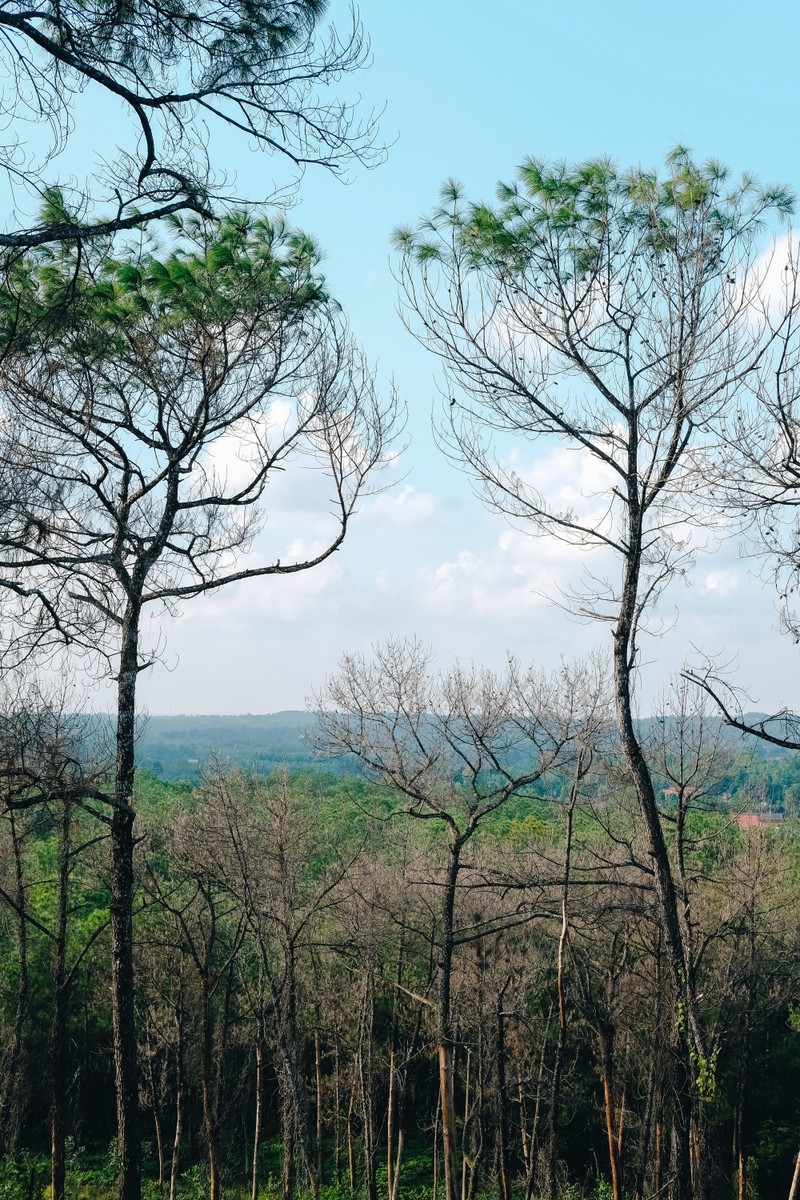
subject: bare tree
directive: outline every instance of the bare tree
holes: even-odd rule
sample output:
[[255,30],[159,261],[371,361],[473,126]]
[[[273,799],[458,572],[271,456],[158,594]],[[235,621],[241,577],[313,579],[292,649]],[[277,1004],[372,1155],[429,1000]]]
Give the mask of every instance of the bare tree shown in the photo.
[[219,887],[234,901],[242,923],[242,933],[257,964],[264,1008],[258,1020],[269,1027],[275,1043],[282,1096],[283,1196],[291,1200],[296,1190],[298,1169],[305,1175],[312,1195],[318,1196],[320,1187],[319,1158],[314,1152],[303,1060],[303,963],[322,936],[320,930],[326,914],[338,905],[349,864],[331,860],[331,846],[323,843],[310,815],[311,797],[292,787],[286,770],[266,779],[240,771],[225,771],[216,763],[207,773],[193,826],[202,839],[209,865]]
[[[28,469],[20,504],[4,508],[0,569],[13,585],[44,595],[67,636],[103,653],[116,683],[116,791],[110,799],[114,1027],[122,1197],[138,1200],[139,1169],[132,932],[136,684],[140,673],[154,660],[141,641],[144,612],[171,611],[180,601],[257,576],[291,574],[317,566],[341,546],[355,508],[382,462],[397,422],[397,404],[379,399],[370,373],[316,274],[317,251],[304,236],[242,212],[224,221],[212,235],[196,224],[181,229],[187,241],[164,260],[152,254],[119,262],[70,250],[51,262],[45,253],[25,263],[24,296],[32,308],[66,288],[71,298],[56,324],[25,323],[30,335],[7,354],[2,371],[5,406],[5,458],[12,463],[21,446]],[[264,521],[267,486],[290,467],[317,467],[328,487],[331,517],[329,540],[318,551],[288,561],[277,556],[259,565],[239,561]]]
[[437,884],[438,978],[434,1007],[441,1096],[441,1114],[447,1200],[456,1200],[456,1128],[453,1061],[455,1038],[451,993],[454,953],[459,945],[480,940],[498,929],[530,920],[533,915],[525,896],[509,911],[459,918],[456,907],[462,873],[470,870],[463,853],[483,821],[514,795],[531,787],[556,765],[566,764],[593,735],[603,699],[600,679],[565,668],[560,677],[547,680],[512,663],[502,677],[485,670],[455,668],[438,677],[431,668],[431,654],[418,642],[391,641],[375,648],[372,662],[358,654],[343,658],[340,672],[317,698],[320,715],[316,745],[323,753],[354,753],[368,776],[393,787],[406,801],[400,811],[417,820],[439,822],[447,838],[447,860]]
[[[0,172],[12,199],[9,223],[0,234],[0,246],[16,249],[73,240],[134,228],[181,210],[208,214],[216,199],[230,198],[231,184],[211,164],[222,155],[217,141],[240,135],[244,143],[289,162],[297,174],[314,162],[340,174],[354,158],[368,163],[383,156],[375,146],[375,116],[361,118],[340,88],[342,77],[362,68],[369,59],[369,47],[354,9],[348,30],[323,25],[326,0],[267,0],[255,6],[238,0],[188,5],[145,0],[123,7],[101,0],[91,5],[45,1],[28,7],[15,1],[0,12],[0,61],[9,84],[2,115],[11,127],[0,152]],[[93,181],[57,175],[58,157],[72,146],[84,103],[119,112],[115,144],[95,147],[101,164]],[[38,137],[29,137],[29,122],[38,125]],[[40,215],[30,223],[32,201]]]
[[[687,1197],[691,1191],[689,1148],[693,1062],[705,1062],[706,1051],[690,981],[689,951],[680,920],[675,883],[651,775],[634,722],[634,692],[640,635],[658,597],[691,560],[690,526],[713,521],[713,500],[706,487],[720,416],[754,380],[788,328],[792,306],[771,323],[758,258],[762,226],[769,214],[789,212],[793,197],[782,187],[759,190],[750,178],[733,187],[718,163],[696,164],[682,147],[670,154],[664,179],[640,170],[620,174],[609,161],[597,160],[572,168],[528,159],[514,185],[500,185],[498,207],[467,204],[457,183],[445,186],[442,205],[416,230],[399,230],[400,278],[411,328],[444,364],[446,404],[439,431],[446,450],[475,477],[477,489],[489,506],[535,533],[549,534],[577,546],[599,549],[614,565],[607,577],[589,576],[589,586],[561,598],[572,613],[611,625],[618,732],[645,828],[670,962],[676,1010],[684,1014],[684,1098],[676,1197]],[[569,446],[577,463],[588,462],[599,481],[593,495],[563,506],[538,491],[535,466],[519,469],[506,457],[509,444],[535,445],[543,439],[551,446]]]
[[[800,577],[800,345],[800,262],[792,236],[778,244],[763,268],[764,297],[763,316],[774,336],[773,352],[753,375],[747,391],[724,425],[725,458],[720,493],[733,513],[743,521],[747,536],[742,543],[751,556],[760,560],[765,574],[776,588],[782,629],[796,646],[800,641],[800,617],[797,610],[798,581]],[[686,672],[686,677],[707,692],[728,726],[773,745],[791,749],[800,749],[800,719],[789,707],[757,719],[745,715],[747,693],[732,680],[728,664],[709,658],[702,665]]]
[[226,1067],[236,1004],[237,980],[236,964],[243,942],[245,922],[241,909],[218,878],[219,848],[210,842],[193,813],[191,819],[185,818],[172,829],[170,878],[160,880],[153,870],[149,875],[149,890],[154,901],[170,918],[175,931],[173,937],[189,965],[197,990],[197,1053],[202,1105],[202,1125],[208,1160],[209,1200],[219,1200],[222,1193],[222,1152],[221,1133],[225,1111]]

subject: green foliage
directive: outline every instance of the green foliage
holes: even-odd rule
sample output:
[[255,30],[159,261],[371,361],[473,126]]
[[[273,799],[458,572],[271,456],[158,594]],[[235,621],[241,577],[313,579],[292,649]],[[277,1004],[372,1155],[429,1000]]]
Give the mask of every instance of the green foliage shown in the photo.
[[[241,786],[236,831],[246,839],[254,886],[268,885],[261,898],[268,939],[267,964],[281,975],[280,921],[304,920],[314,897],[345,863],[352,875],[345,887],[330,894],[297,943],[299,975],[296,1018],[308,1075],[313,1088],[314,1033],[320,1031],[326,1113],[333,1101],[334,1046],[338,1047],[340,1071],[352,1071],[361,973],[368,962],[376,973],[371,1029],[379,1120],[384,1097],[387,1044],[394,1022],[399,1046],[407,1047],[421,1010],[412,995],[430,995],[435,889],[442,863],[441,839],[425,821],[409,832],[389,814],[398,804],[391,791],[349,777],[303,772],[253,780],[238,770],[226,777],[231,788]],[[715,931],[702,963],[703,1017],[719,1024],[720,1048],[705,1063],[693,1058],[694,1086],[715,1140],[728,1147],[745,1011],[751,1014],[752,1081],[746,1151],[761,1196],[774,1194],[790,1160],[800,1120],[796,1091],[800,1046],[798,1007],[790,1002],[797,971],[796,924],[791,921],[798,881],[782,867],[797,860],[797,825],[788,821],[769,845],[767,897],[751,919],[760,950],[757,965],[728,988],[731,968],[742,970],[749,933],[742,901],[720,922],[716,881],[751,863],[751,843],[734,833],[713,865],[691,855],[696,927]],[[606,1196],[603,1117],[597,1103],[598,1064],[594,1024],[610,1014],[617,1023],[616,1071],[631,1097],[631,1155],[654,1044],[672,1036],[667,1008],[654,1021],[656,949],[651,917],[641,910],[641,892],[597,877],[614,850],[613,837],[627,838],[624,788],[603,775],[579,801],[575,816],[566,993],[571,1059],[562,1143],[563,1196]],[[140,773],[136,803],[144,839],[139,848],[141,910],[136,915],[141,1021],[148,1015],[156,1087],[174,1085],[174,1005],[179,995],[186,1006],[186,1100],[199,1124],[200,979],[190,946],[201,950],[210,919],[204,896],[215,896],[213,962],[224,964],[234,940],[243,900],[225,816],[211,776],[202,789]],[[458,951],[459,1083],[463,1099],[465,1046],[476,1057],[484,1041],[487,1132],[492,1132],[493,1012],[498,989],[507,980],[509,1052],[514,1055],[513,1076],[535,1080],[540,1060],[550,1064],[556,1032],[555,958],[560,920],[560,872],[564,848],[563,780],[553,782],[552,794],[521,796],[472,843],[469,865],[499,898],[493,880],[531,878],[536,917]],[[252,1040],[263,975],[248,940],[238,949],[228,1015],[231,1033],[224,1060],[232,1081],[225,1095],[226,1181],[233,1200],[247,1200],[241,1132],[252,1118]],[[416,1053],[408,1068],[409,1116],[401,1192],[411,1200],[426,1200],[431,1190],[431,1132],[436,1096],[429,1013],[422,1007]],[[93,981],[107,972],[108,942],[100,938],[94,959],[79,970],[70,1010],[71,1052],[97,1061],[107,1054],[109,1013]],[[51,920],[54,903],[55,822],[39,819],[23,842],[30,898],[42,920]],[[108,1200],[117,1167],[105,1133],[86,1149],[70,1147],[68,1185],[71,1200]],[[90,925],[105,910],[104,856],[75,860],[73,882],[74,919]],[[30,1014],[43,1055],[47,1037],[50,954],[46,938],[32,933],[29,950],[34,997]],[[36,1200],[41,1200],[47,1180],[47,1162],[28,1153],[0,1168],[0,1200],[31,1200],[23,1164],[35,1166]],[[280,1196],[280,1144],[275,1107],[267,1115],[260,1162],[263,1200]],[[201,1146],[186,1139],[179,1200],[203,1200],[209,1186]],[[4,968],[0,982],[0,1021],[8,1028],[16,995],[8,928],[0,923]],[[281,909],[277,863],[288,848],[290,911]],[[263,805],[286,785],[283,825],[267,819]],[[731,832],[728,816],[704,813],[702,829],[716,838],[715,821]],[[466,888],[459,917],[468,924],[479,916]],[[496,1194],[487,1165],[477,1187],[477,1198]],[[159,1200],[150,1158],[144,1200]],[[350,1189],[327,1186],[322,1200],[344,1200]],[[394,988],[402,936],[404,994]],[[625,954],[607,961],[609,934]],[[168,1137],[174,1096],[163,1101]],[[267,1092],[274,1097],[278,1083],[271,1074]],[[605,987],[618,968],[613,995]],[[483,885],[476,904],[487,905]],[[225,989],[216,985],[215,1006]],[[101,1084],[110,1096],[110,1075]]]
[[599,158],[575,165],[529,157],[519,166],[516,182],[498,184],[496,206],[467,202],[459,185],[450,179],[440,190],[440,204],[416,229],[400,228],[394,232],[395,247],[424,271],[439,261],[467,273],[489,274],[512,295],[522,287],[532,295],[595,277],[601,272],[613,279],[620,272],[620,287],[630,287],[629,271],[635,264],[653,283],[655,297],[660,273],[669,259],[680,258],[694,273],[713,272],[732,240],[751,241],[770,212],[787,217],[794,209],[794,195],[789,189],[773,185],[762,189],[748,175],[732,184],[728,170],[716,161],[695,162],[687,149],[678,146],[666,156],[664,175],[640,170],[620,171],[610,158]]
[[[110,243],[97,241],[87,247],[40,248],[16,259],[8,271],[7,286],[0,298],[0,343],[17,351],[33,350],[54,337],[62,339],[65,351],[95,363],[129,351],[132,327],[141,326],[140,356],[146,357],[169,331],[193,327],[198,336],[249,318],[290,324],[309,310],[330,302],[319,270],[320,252],[310,237],[288,226],[281,216],[271,219],[243,209],[231,213],[214,223],[177,217],[171,221],[173,245],[166,253],[152,241],[143,250],[116,257]],[[58,197],[49,197],[48,208]]]
[[16,1156],[8,1155],[0,1159],[0,1200],[39,1200],[49,1179],[49,1160],[42,1155],[38,1155],[26,1150]]
[[593,1200],[613,1200],[613,1189],[611,1183],[607,1180],[601,1179],[596,1182],[593,1193]]
[[195,1163],[180,1175],[180,1195],[187,1200],[205,1200],[208,1194],[208,1173],[205,1166]]

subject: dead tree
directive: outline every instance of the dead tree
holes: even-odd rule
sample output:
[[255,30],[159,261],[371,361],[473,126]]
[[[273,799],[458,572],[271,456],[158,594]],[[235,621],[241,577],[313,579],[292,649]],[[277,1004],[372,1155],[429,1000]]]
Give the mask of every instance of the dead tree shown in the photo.
[[433,1003],[441,1097],[441,1126],[447,1200],[456,1200],[457,1188],[454,1077],[455,1034],[452,999],[453,957],[459,946],[479,941],[498,929],[529,921],[533,915],[524,893],[513,910],[481,917],[458,917],[457,902],[469,864],[464,859],[465,850],[484,820],[514,795],[532,787],[550,770],[569,761],[592,733],[602,701],[599,680],[581,672],[545,679],[512,663],[504,675],[457,667],[437,677],[431,666],[432,655],[417,642],[390,641],[375,648],[372,661],[359,654],[344,657],[340,670],[317,699],[320,712],[316,747],[326,754],[354,753],[366,774],[394,789],[403,802],[398,811],[416,820],[435,822],[444,832],[448,855],[436,885],[438,979]]

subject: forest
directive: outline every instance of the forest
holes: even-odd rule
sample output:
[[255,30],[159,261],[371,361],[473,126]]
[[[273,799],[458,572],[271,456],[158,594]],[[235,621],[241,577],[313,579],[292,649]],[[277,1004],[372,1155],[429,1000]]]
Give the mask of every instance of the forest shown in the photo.
[[[514,752],[522,739],[507,711],[478,729],[442,710],[417,727],[392,723],[405,751],[364,776],[250,771],[211,761],[196,786],[140,775],[137,791],[135,973],[145,1194],[177,1197],[202,1195],[445,1196],[446,1124],[438,1068],[443,972],[447,974],[456,1196],[658,1195],[670,1174],[677,1068],[666,954],[633,792],[605,713],[598,715],[589,749],[586,724],[549,708],[533,783]],[[692,944],[694,980],[709,1057],[696,1068],[699,1106],[691,1129],[693,1162],[709,1194],[780,1195],[793,1168],[798,1123],[800,863],[797,815],[770,823],[757,771],[731,794],[719,781],[747,777],[754,763],[720,737],[720,724],[693,710],[647,743]],[[8,1197],[39,1196],[62,1154],[69,1195],[103,1196],[115,1180],[114,1073],[108,1005],[96,981],[109,975],[109,863],[95,816],[63,794],[73,730],[49,759],[63,795],[6,814],[0,848],[3,962],[2,1187]],[[579,747],[554,749],[565,733],[578,734]],[[317,745],[330,748],[338,730],[322,728]],[[486,767],[474,771],[475,750],[486,756]]]
[[[677,598],[701,557],[737,543],[770,594],[788,650],[800,642],[800,258],[791,230],[795,192],[673,145],[659,169],[525,155],[488,202],[451,177],[421,219],[393,227],[390,270],[400,319],[437,392],[431,430],[361,344],[325,272],[325,248],[289,217],[315,171],[340,180],[384,164],[392,148],[349,83],[370,65],[370,42],[357,11],[317,0],[44,0],[31,6],[0,7],[5,139],[0,144],[4,205],[0,249],[0,1200],[242,1200],[656,1200],[748,1200],[800,1193],[800,774],[800,719],[791,707],[753,713],[748,687],[707,621],[707,641],[685,645],[664,691],[653,701],[651,645],[680,620]],[[221,634],[241,625],[250,655],[282,603],[302,609],[312,584],[341,567],[361,523],[392,550],[398,533],[383,506],[413,434],[473,488],[475,504],[577,571],[538,575],[541,596],[591,635],[591,650],[571,658],[568,632],[548,668],[519,655],[520,611],[489,611],[509,640],[502,666],[442,660],[420,634],[381,628],[315,677],[299,744],[296,720],[241,718],[231,747],[230,717],[199,733],[182,717],[147,748],[142,696],[181,618],[211,604]],[[242,197],[236,170],[261,155],[261,191]],[[297,621],[284,683],[312,630]],[[188,629],[191,666],[210,652]],[[393,578],[377,572],[387,611]]]

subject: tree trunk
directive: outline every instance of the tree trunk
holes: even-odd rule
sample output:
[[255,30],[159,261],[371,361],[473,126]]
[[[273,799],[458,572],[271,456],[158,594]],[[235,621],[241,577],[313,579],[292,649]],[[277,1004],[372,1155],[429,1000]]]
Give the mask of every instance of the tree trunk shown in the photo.
[[438,1183],[439,1179],[438,1160],[438,1149],[442,1095],[441,1083],[437,1097],[437,1103],[435,1112],[433,1136],[433,1173],[432,1200],[438,1200]]
[[346,1126],[346,1130],[348,1157],[349,1181],[351,1196],[356,1192],[354,1147],[352,1131],[352,1119],[355,1100],[356,1081],[354,1076],[351,1090],[349,1102]]
[[175,1067],[176,1083],[175,1106],[175,1129],[170,1174],[169,1200],[176,1200],[179,1175],[181,1140],[183,1129],[183,1034],[182,989],[178,994],[176,1001],[176,1063]]
[[176,1088],[175,1107],[175,1131],[170,1172],[169,1200],[176,1200],[176,1196],[179,1177],[180,1161],[180,1153],[183,1119],[183,1099],[182,1086],[179,1081]]
[[369,969],[365,977],[359,1024],[357,1060],[362,1122],[364,1185],[367,1200],[377,1200],[376,1161],[372,1058],[372,1045],[374,1010],[372,969]]
[[788,1200],[797,1200],[798,1195],[800,1192],[800,1152],[799,1152],[796,1160],[794,1172],[790,1188]]
[[524,1087],[521,1072],[517,1079],[519,1119],[522,1159],[526,1178],[527,1178],[529,1169],[529,1145],[527,1125],[527,1114]]
[[153,1114],[156,1143],[158,1176],[157,1183],[159,1191],[163,1193],[164,1175],[164,1155],[161,1119],[158,1107],[154,1104]]
[[116,771],[115,805],[111,823],[111,892],[110,915],[112,966],[112,1014],[117,1117],[118,1185],[119,1200],[141,1200],[141,1177],[137,1048],[133,960],[134,840],[133,828],[135,813],[132,805],[135,770],[135,709],[138,668],[138,608],[128,605],[121,633],[120,663],[117,686]]
[[296,969],[294,945],[290,942],[285,948],[285,970],[282,985],[276,978],[269,960],[268,947],[262,942],[260,946],[264,976],[269,987],[272,1004],[275,1036],[281,1067],[283,1166],[283,1188],[284,1200],[291,1200],[294,1190],[297,1167],[297,1149],[301,1158],[300,1166],[305,1169],[312,1196],[316,1199],[319,1192],[319,1181],[310,1127],[308,1097],[299,1053],[296,1020]]
[[[397,986],[393,996],[389,1043],[389,1068],[387,1110],[387,1192],[388,1200],[395,1200],[397,1189],[395,1171],[399,1174],[402,1152],[403,1137],[402,1116],[397,1097],[397,1050],[398,998],[403,975],[404,955],[404,934],[401,930],[398,950],[396,974],[395,978]],[[397,1147],[396,1170],[394,1164],[395,1124],[399,1126]]]
[[404,1146],[404,1129],[401,1127],[398,1132],[396,1157],[394,1167],[392,1193],[388,1200],[397,1200],[399,1192],[399,1183],[401,1171]]
[[288,1083],[284,1082],[281,1111],[282,1163],[282,1190],[283,1200],[293,1200],[296,1174],[295,1151],[295,1131],[294,1108]]
[[556,1195],[562,1065],[566,1042],[567,1024],[564,982],[566,949],[569,926],[568,911],[574,814],[580,783],[584,773],[584,752],[580,751],[567,809],[567,823],[564,862],[564,875],[561,900],[562,921],[559,939],[557,966],[558,1031],[552,1079],[549,1129],[547,1183],[549,1200],[555,1200]]
[[453,1035],[451,1009],[451,981],[454,946],[454,915],[456,890],[460,866],[461,840],[456,836],[451,843],[446,879],[442,899],[442,935],[438,993],[437,1022],[437,1049],[441,1097],[441,1116],[445,1185],[445,1200],[457,1200],[456,1145],[457,1137],[454,1096]]
[[[693,964],[682,934],[675,885],[651,775],[635,730],[631,694],[640,572],[642,557],[642,515],[634,483],[629,488],[628,552],[626,557],[621,599],[613,645],[614,679],[617,725],[622,750],[629,768],[643,819],[659,904],[666,952],[671,974],[676,1014],[682,1014],[676,1023],[678,1036],[674,1110],[676,1200],[691,1200],[691,1169],[690,1130],[692,1111],[691,1044],[696,1056],[703,1057],[703,1048],[694,1005]],[[629,480],[637,479],[636,444],[632,438],[629,448]]]
[[496,1053],[498,1088],[498,1176],[500,1200],[510,1200],[508,1104],[506,1071],[505,1016],[503,1009],[508,979],[498,994],[496,1015],[497,1027]]
[[467,1140],[470,1117],[470,1085],[471,1051],[467,1049],[464,1101],[464,1108],[462,1126],[462,1165],[461,1188],[461,1200],[467,1200],[467,1183],[468,1165]]
[[334,1159],[336,1184],[340,1186],[342,1181],[341,1164],[341,1117],[340,1106],[341,1102],[340,1091],[340,1062],[339,1039],[337,1032],[335,1043],[334,1058]]
[[394,1193],[394,1181],[393,1177],[394,1165],[394,1122],[395,1080],[395,1063],[396,1053],[393,1044],[390,1048],[389,1059],[388,1093],[387,1102],[387,1198],[391,1200]]
[[216,1110],[208,1081],[204,1080],[202,1086],[203,1120],[203,1127],[206,1144],[209,1172],[209,1200],[220,1200],[221,1188],[221,1163],[219,1134]]
[[454,1075],[452,1047],[440,1042],[437,1048],[441,1097],[441,1124],[445,1182],[445,1200],[456,1200],[456,1123],[454,1101]]
[[615,1112],[613,1090],[613,1031],[603,1026],[600,1031],[603,1092],[604,1096],[604,1108],[609,1155],[613,1200],[621,1200],[620,1177],[618,1154],[618,1144],[615,1126]]
[[256,1090],[251,1183],[251,1200],[258,1200],[258,1160],[261,1136],[263,1095],[263,1045],[260,1037],[256,1043],[256,1079],[255,1084]]
[[[316,1148],[317,1156],[316,1160],[318,1187],[324,1186],[323,1139],[321,1057],[319,1032],[315,1031],[314,1041],[315,1055],[315,1078],[316,1100],[315,1108],[316,1126]],[[254,1196],[252,1200],[258,1200]]]
[[217,1058],[223,1051],[222,1047],[215,1045],[211,971],[211,966],[207,958],[202,965],[202,1071],[201,1086],[203,1126],[209,1167],[209,1200],[220,1200],[221,1188],[221,1151],[219,1133],[218,1110],[219,1095],[217,1085]]
[[69,803],[63,803],[59,836],[59,874],[56,923],[53,947],[53,1005],[50,1053],[51,1065],[51,1200],[66,1200],[66,1095],[67,947],[71,810]]

